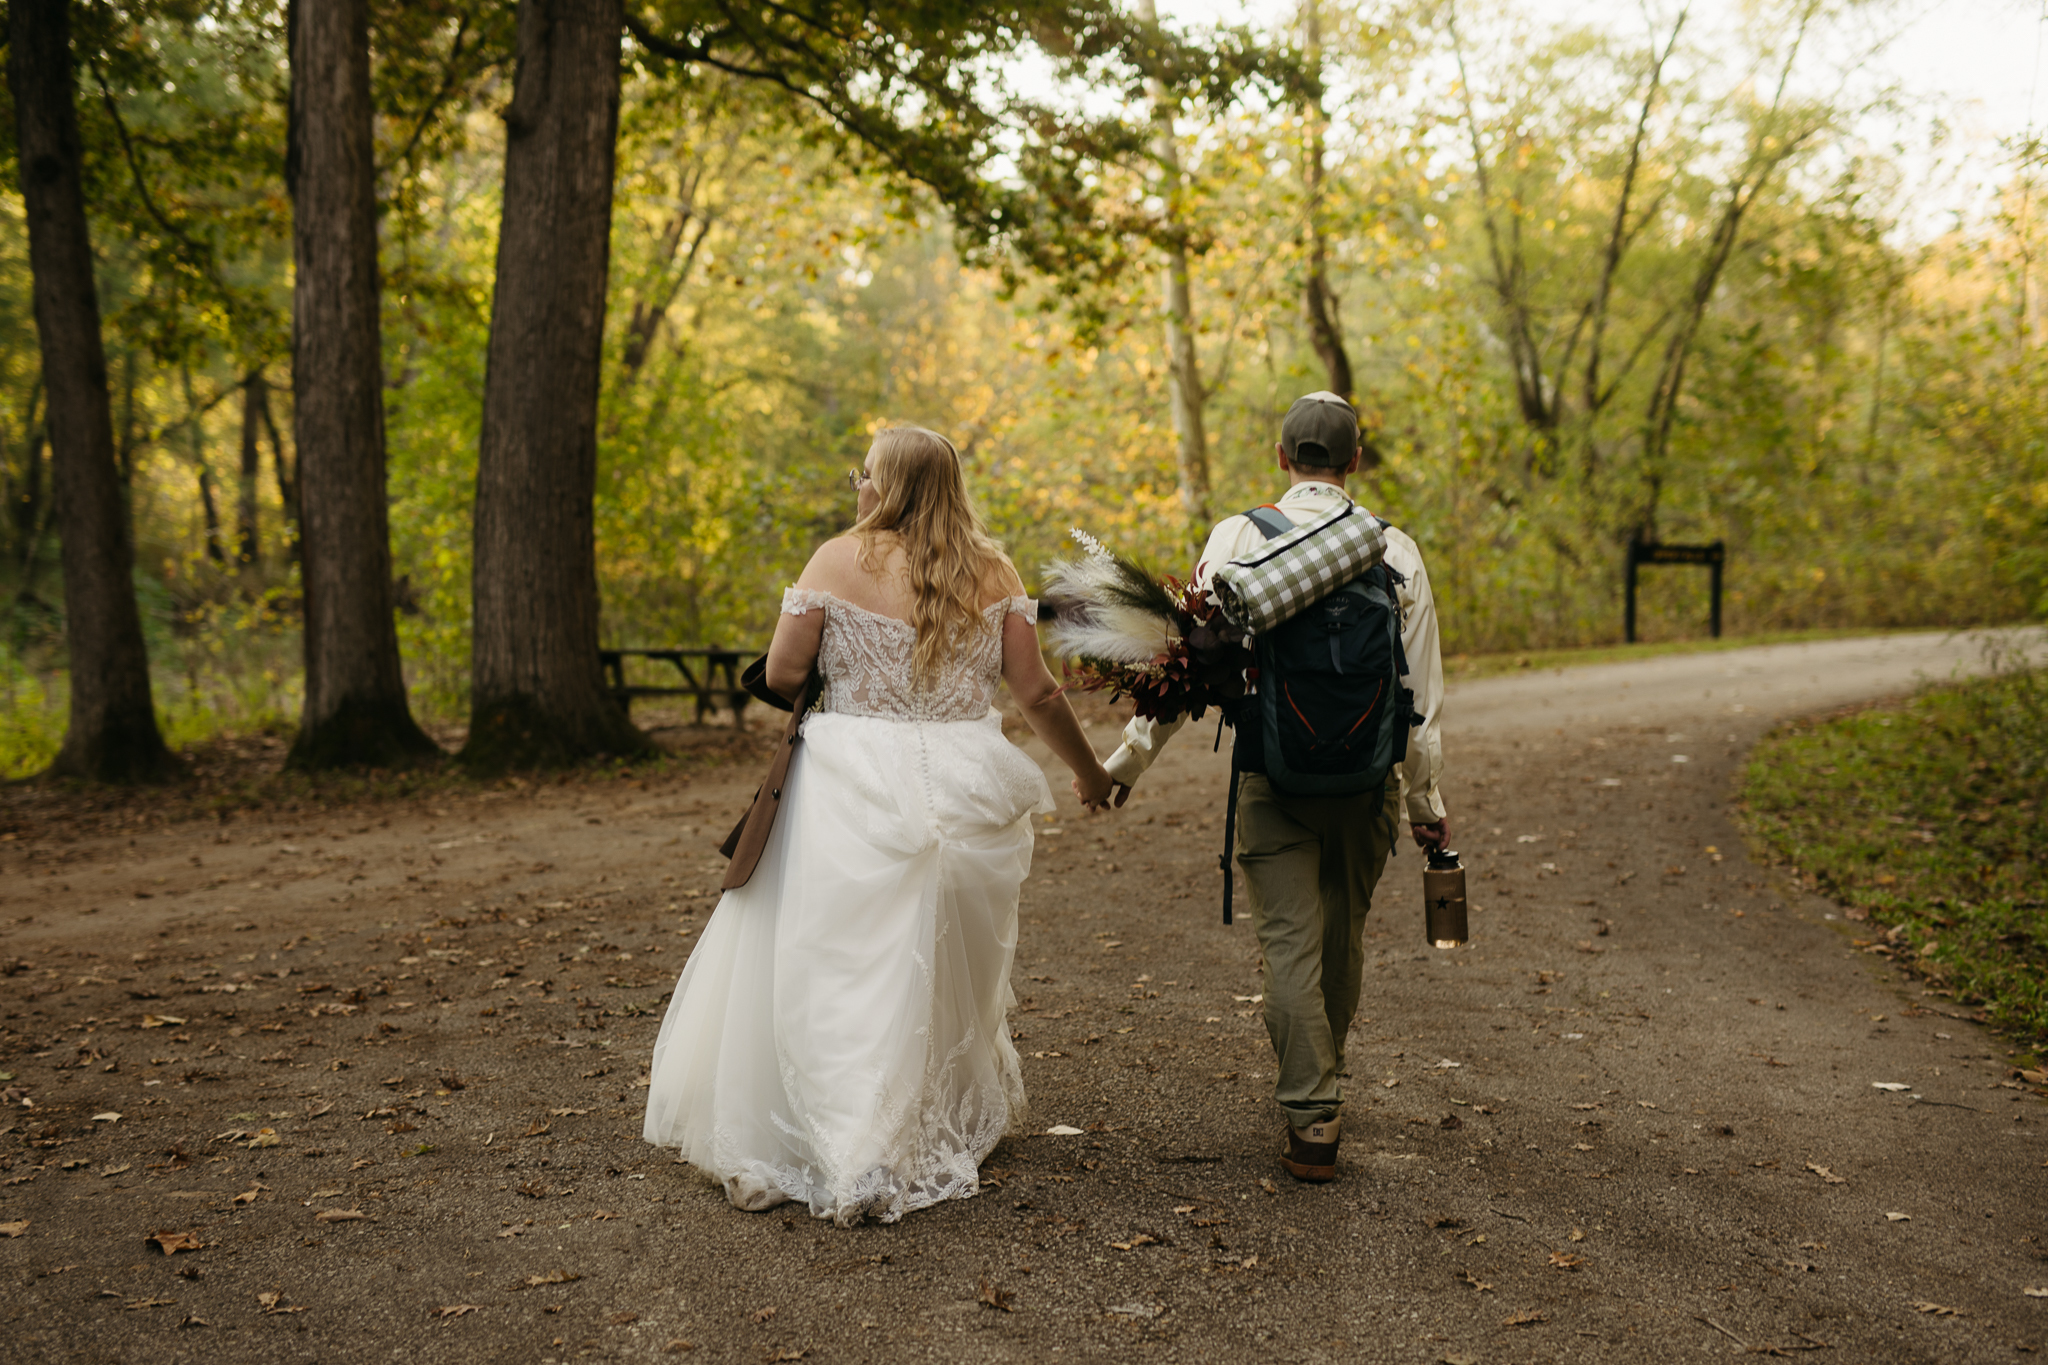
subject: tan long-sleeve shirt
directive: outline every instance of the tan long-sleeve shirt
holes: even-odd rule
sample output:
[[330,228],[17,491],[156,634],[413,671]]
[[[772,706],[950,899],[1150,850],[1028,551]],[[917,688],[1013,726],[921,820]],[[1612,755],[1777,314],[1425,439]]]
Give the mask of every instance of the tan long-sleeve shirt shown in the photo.
[[[1403,806],[1411,823],[1434,824],[1447,815],[1438,787],[1443,765],[1439,720],[1444,690],[1435,605],[1425,567],[1415,541],[1397,528],[1387,528],[1385,561],[1406,578],[1397,593],[1402,614],[1402,642],[1410,670],[1406,678],[1425,722],[1411,730],[1405,758],[1395,769],[1401,784]],[[1136,717],[1124,728],[1122,744],[1105,765],[1114,781],[1133,786],[1184,721],[1164,723]],[[1256,550],[1266,539],[1249,517],[1235,514],[1213,529],[1196,568],[1196,582],[1206,589],[1217,567]],[[1349,499],[1343,488],[1311,480],[1295,485],[1274,505],[1298,526],[1309,523]]]

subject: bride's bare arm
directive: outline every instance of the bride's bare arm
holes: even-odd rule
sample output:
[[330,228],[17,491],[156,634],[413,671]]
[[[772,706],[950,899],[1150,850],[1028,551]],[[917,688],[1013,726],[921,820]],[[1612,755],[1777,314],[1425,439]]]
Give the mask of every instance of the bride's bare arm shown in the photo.
[[1031,729],[1075,773],[1074,791],[1083,804],[1094,809],[1108,803],[1113,783],[1085,737],[1066,697],[1046,666],[1039,647],[1035,624],[1011,612],[1003,617],[1003,668],[1005,681]]
[[765,678],[769,688],[793,702],[797,700],[815,664],[820,648],[824,623],[823,610],[813,609],[801,615],[784,614],[779,617],[768,655]]
[[[823,610],[815,609],[797,615],[785,613],[779,616],[767,658],[765,680],[771,689],[793,702],[798,699],[816,663],[822,640],[825,618]],[[823,591],[846,597],[843,579],[850,565],[850,546],[840,537],[818,549],[795,584],[800,589]]]

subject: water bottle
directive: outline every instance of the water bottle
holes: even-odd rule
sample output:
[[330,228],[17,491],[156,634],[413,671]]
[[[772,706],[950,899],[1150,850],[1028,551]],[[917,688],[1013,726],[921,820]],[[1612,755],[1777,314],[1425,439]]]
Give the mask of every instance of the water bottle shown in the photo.
[[1427,865],[1424,872],[1424,884],[1427,939],[1438,949],[1450,949],[1464,944],[1469,939],[1465,872],[1455,851],[1432,847],[1427,850]]

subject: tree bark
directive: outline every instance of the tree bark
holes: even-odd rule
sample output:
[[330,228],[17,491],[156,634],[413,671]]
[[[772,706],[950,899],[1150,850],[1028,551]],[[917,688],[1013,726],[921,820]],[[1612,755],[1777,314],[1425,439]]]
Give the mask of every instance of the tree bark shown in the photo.
[[244,381],[241,430],[236,542],[237,563],[247,570],[260,566],[261,552],[257,489],[261,463],[259,395],[265,382],[259,370]]
[[82,146],[76,115],[68,0],[15,0],[9,7],[8,77],[16,113],[20,178],[28,227],[35,316],[48,395],[47,422],[52,454],[52,489],[59,522],[70,677],[68,732],[49,774],[102,782],[157,781],[179,771],[156,726],[147,656],[132,579],[133,561],[115,455],[107,370],[81,180]]
[[[1212,518],[1204,412],[1207,393],[1202,382],[1197,349],[1188,257],[1179,212],[1182,172],[1174,130],[1173,103],[1161,80],[1149,77],[1146,84],[1156,130],[1154,151],[1165,177],[1161,195],[1166,207],[1163,292],[1171,419],[1177,440],[1177,468],[1180,500],[1189,525],[1205,531]],[[1146,23],[1158,24],[1155,0],[1138,0],[1135,13]]]
[[294,435],[297,452],[304,608],[305,702],[288,765],[297,769],[400,765],[439,752],[410,715],[401,668],[392,604],[379,321],[380,300],[366,0],[298,0],[290,9],[291,129],[288,163],[294,206]]
[[[1328,281],[1323,211],[1325,117],[1319,95],[1305,101],[1304,114],[1306,133],[1303,163],[1308,244],[1308,269],[1304,285],[1303,308],[1313,347],[1326,370],[1329,390],[1351,402],[1355,400],[1353,372],[1342,335],[1337,298]],[[1322,45],[1318,0],[1301,0],[1303,61],[1309,75],[1320,82]],[[1377,465],[1377,451],[1372,452],[1372,462]]]
[[622,12],[620,0],[522,0],[518,15],[518,64],[507,122],[503,209],[480,438],[474,524],[471,727],[462,760],[478,770],[560,765],[601,755],[646,753],[649,744],[607,694],[598,658],[599,601],[594,541],[597,423],[617,123]]

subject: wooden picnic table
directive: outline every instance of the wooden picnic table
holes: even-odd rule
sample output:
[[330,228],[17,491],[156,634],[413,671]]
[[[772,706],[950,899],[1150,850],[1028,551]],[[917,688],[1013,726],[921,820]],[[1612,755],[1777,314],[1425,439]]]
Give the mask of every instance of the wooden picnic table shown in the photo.
[[[743,710],[752,699],[739,680],[747,652],[713,646],[706,648],[629,648],[600,650],[600,661],[607,677],[609,693],[629,716],[632,700],[643,697],[687,696],[696,699],[696,722],[701,725],[709,712],[721,706],[731,708],[734,729],[744,728]],[[680,686],[628,685],[625,670],[627,658],[646,659],[670,663],[680,676]]]

